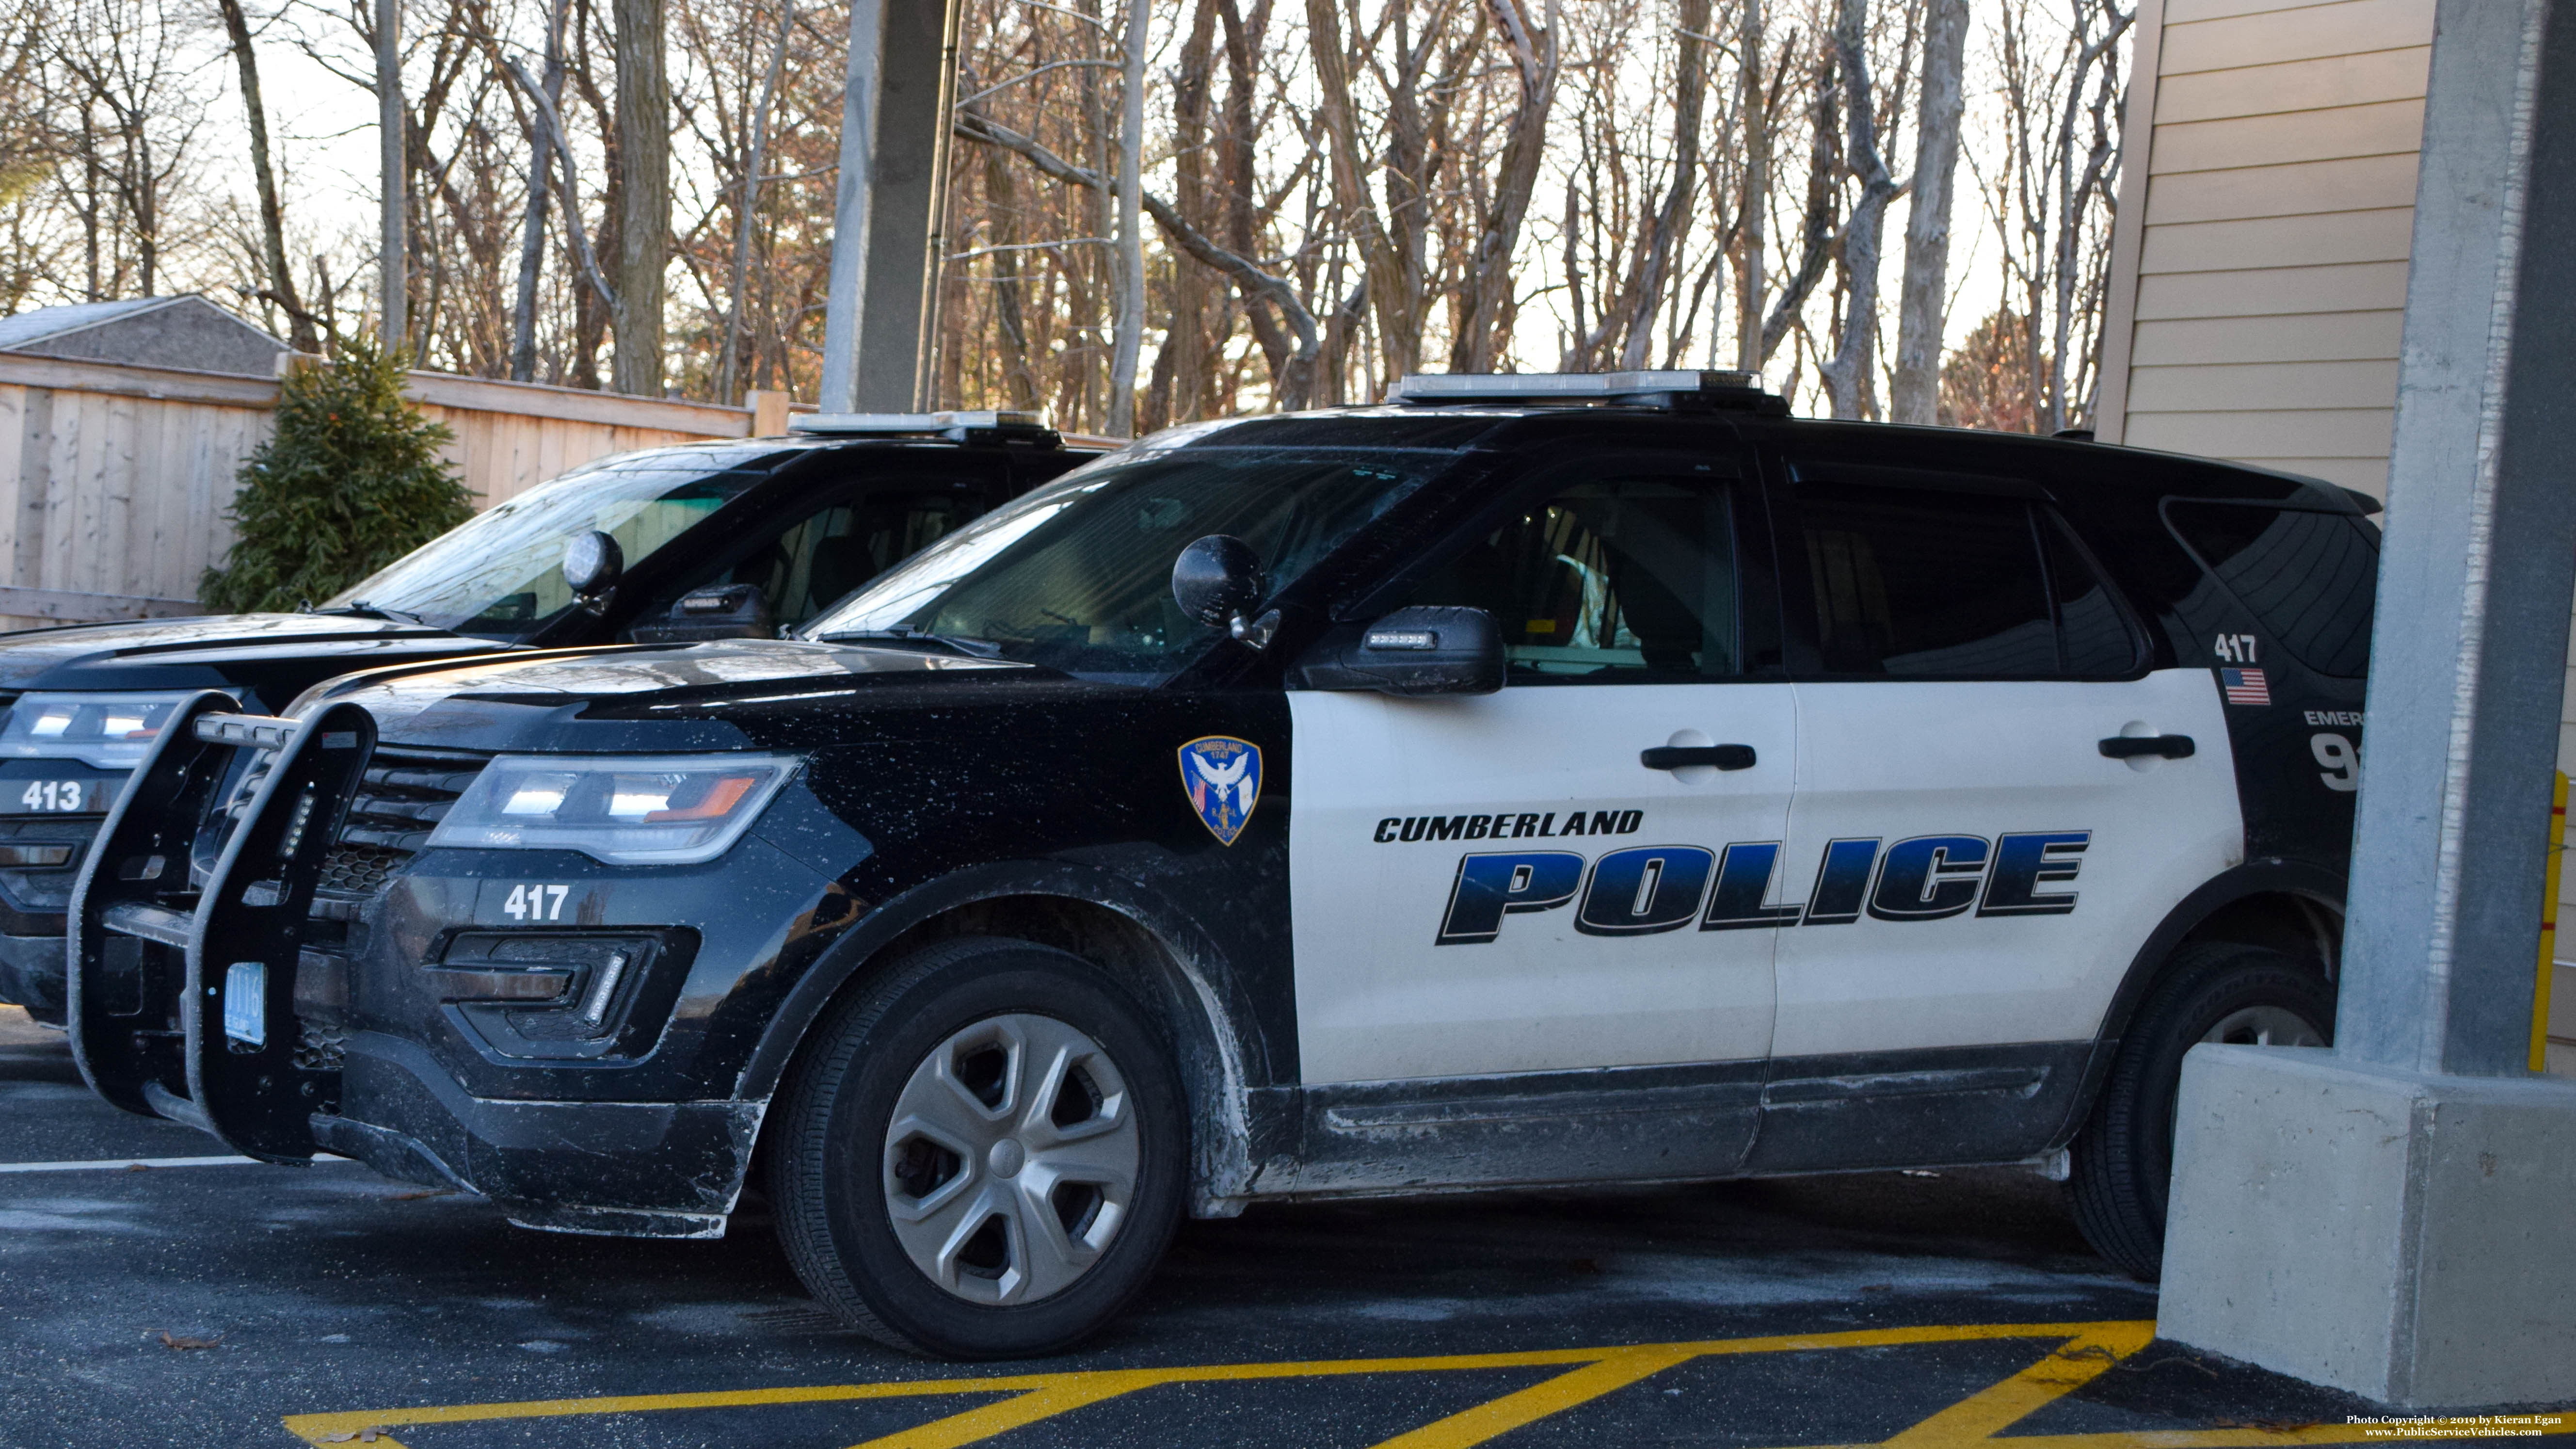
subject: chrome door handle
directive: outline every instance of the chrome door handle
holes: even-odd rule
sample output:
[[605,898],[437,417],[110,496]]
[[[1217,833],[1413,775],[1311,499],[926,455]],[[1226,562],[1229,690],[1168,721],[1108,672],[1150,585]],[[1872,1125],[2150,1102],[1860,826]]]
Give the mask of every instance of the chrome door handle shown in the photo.
[[2174,734],[2150,736],[2115,736],[2099,740],[2098,749],[2103,757],[2122,760],[2151,755],[2172,759],[2188,758],[2196,753],[2196,744],[2191,736]]
[[1738,770],[1753,767],[1757,761],[1755,748],[1741,744],[1718,744],[1706,746],[1663,746],[1644,749],[1640,755],[1640,764],[1649,769],[1670,770],[1691,766],[1713,766],[1721,770]]

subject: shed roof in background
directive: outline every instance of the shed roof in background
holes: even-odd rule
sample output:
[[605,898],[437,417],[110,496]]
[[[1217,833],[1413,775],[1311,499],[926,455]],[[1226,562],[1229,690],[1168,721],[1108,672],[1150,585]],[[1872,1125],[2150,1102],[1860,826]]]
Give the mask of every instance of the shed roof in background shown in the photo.
[[196,294],[177,295],[40,308],[0,319],[0,349],[44,356],[272,377],[278,356],[288,350],[288,343]]

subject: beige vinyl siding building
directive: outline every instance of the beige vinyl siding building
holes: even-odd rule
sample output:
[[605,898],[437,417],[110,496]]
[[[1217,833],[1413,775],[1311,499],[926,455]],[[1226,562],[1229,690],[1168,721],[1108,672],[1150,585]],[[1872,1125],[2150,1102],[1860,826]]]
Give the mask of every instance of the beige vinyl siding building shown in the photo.
[[[2103,440],[2281,467],[2385,498],[2434,0],[2140,0],[2134,79],[2124,120],[2126,168],[2114,234],[2097,433]],[[2559,966],[2554,993],[2552,1070],[2576,1076],[2576,966]],[[2576,960],[2576,870],[2561,878],[2562,956]],[[2576,774],[2576,725],[2562,706],[2560,768]],[[2567,677],[2576,697],[2576,650]]]

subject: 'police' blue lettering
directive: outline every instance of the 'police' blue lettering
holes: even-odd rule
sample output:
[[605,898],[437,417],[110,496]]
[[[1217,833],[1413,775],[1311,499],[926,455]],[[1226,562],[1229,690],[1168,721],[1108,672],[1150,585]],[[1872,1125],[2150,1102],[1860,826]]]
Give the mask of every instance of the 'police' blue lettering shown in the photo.
[[1978,916],[2067,914],[2073,911],[2078,896],[2073,892],[2041,894],[2035,889],[2040,883],[2074,880],[2080,867],[2079,857],[2089,848],[2090,831],[2005,833],[1996,843],[1994,863],[1977,910]]
[[1860,915],[1878,850],[1878,838],[1857,838],[1828,841],[1803,922],[1809,925],[1853,923]]
[[1698,846],[1673,845],[1624,849],[1604,856],[1594,865],[1575,923],[1577,931],[1595,935],[1624,935],[1660,932],[1686,926],[1696,914],[1716,861],[1713,852]]
[[1779,842],[1731,843],[1724,848],[1718,868],[1718,882],[1700,926],[1702,930],[1742,929],[1796,924],[1801,913],[1800,904],[1768,905],[1764,903],[1776,871],[1781,849]]
[[1988,854],[1988,842],[1980,836],[1944,835],[1909,838],[1889,847],[1868,907],[1869,915],[1882,920],[1923,920],[1944,918],[1966,912],[1974,904]]
[[1543,911],[1563,906],[1572,900],[1583,875],[1584,858],[1572,852],[1541,851],[1465,855],[1461,860],[1449,905],[1435,945],[1478,943],[1495,941],[1505,914]]

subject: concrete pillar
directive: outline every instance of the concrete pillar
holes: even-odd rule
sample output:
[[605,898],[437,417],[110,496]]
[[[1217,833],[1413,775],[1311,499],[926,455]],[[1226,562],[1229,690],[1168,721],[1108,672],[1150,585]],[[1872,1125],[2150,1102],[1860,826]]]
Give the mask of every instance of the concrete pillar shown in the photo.
[[2526,1062],[2571,590],[2576,577],[2576,253],[2563,240],[2576,232],[2576,0],[2440,0],[2431,63],[2335,1050],[2331,1053],[2202,1046],[2185,1063],[2159,1328],[2165,1337],[2398,1405],[2458,1407],[2576,1397],[2576,1084],[2530,1077]]
[[934,218],[947,126],[949,45],[956,0],[853,0],[819,407],[824,413],[912,411],[920,404],[926,292],[933,272]]

